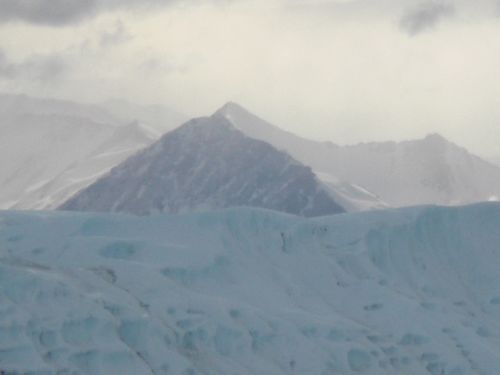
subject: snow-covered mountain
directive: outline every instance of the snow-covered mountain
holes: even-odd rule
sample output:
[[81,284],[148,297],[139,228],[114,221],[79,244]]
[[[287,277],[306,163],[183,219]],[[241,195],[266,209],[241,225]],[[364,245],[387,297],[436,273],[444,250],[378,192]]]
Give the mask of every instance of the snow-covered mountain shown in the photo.
[[[438,134],[432,134],[420,140],[399,142],[370,143],[344,147],[333,147],[338,158],[333,158],[330,167],[337,175],[366,187],[379,195],[388,202],[396,206],[425,204],[430,203],[449,205],[463,204],[489,200],[500,195],[500,168],[470,153],[466,150],[448,141]],[[339,160],[351,160],[348,166]]]
[[332,198],[327,189],[316,177],[309,168],[295,161],[287,154],[266,143],[246,136],[232,125],[224,116],[216,115],[192,120],[175,130],[167,134],[154,144],[111,170],[107,175],[77,194],[60,208],[67,210],[118,212],[127,212],[141,215],[159,212],[173,213],[239,206],[261,207],[306,216],[316,216],[342,212],[343,208]]
[[238,104],[230,101],[216,112],[219,116],[225,117],[237,128],[250,137],[270,143],[277,148],[286,152],[299,161],[313,168],[316,175],[323,183],[327,185],[332,195],[349,211],[360,211],[372,209],[386,208],[390,205],[382,200],[377,195],[356,183],[341,178],[326,167],[329,163],[329,159],[333,156],[330,151],[329,143],[309,140],[298,136],[275,126],[251,113]]
[[403,206],[423,204],[432,204],[453,205],[484,201],[500,196],[500,168],[474,155],[436,134],[430,135],[420,140],[400,142],[365,143],[349,146],[339,146],[329,142],[318,142],[304,139],[282,130],[257,117],[235,103],[227,103],[218,113],[224,116],[247,135],[270,143],[280,149],[285,150],[293,157],[327,178],[353,187],[358,191],[367,192],[364,196],[365,204],[361,204],[361,208],[370,208],[370,196],[379,197],[381,201],[393,206]]
[[112,374],[251,375],[331,374],[354,375],[499,375],[500,363],[500,204],[487,203],[468,207],[428,207],[385,210],[310,219],[253,209],[236,209],[200,214],[142,217],[102,214],[48,212],[28,213],[0,212],[0,367],[6,374]]
[[57,100],[32,98],[24,96],[0,95],[0,208],[33,209],[43,209],[56,207],[127,157],[156,140],[159,135],[137,123],[123,124],[106,111],[98,107]]

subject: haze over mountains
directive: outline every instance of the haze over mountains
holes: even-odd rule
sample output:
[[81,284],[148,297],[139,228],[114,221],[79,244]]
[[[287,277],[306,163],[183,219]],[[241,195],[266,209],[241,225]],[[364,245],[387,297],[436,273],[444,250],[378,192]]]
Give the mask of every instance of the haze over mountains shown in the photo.
[[450,142],[438,134],[432,134],[420,140],[400,142],[381,142],[363,143],[347,146],[340,146],[330,142],[320,142],[304,139],[293,134],[282,130],[252,114],[236,103],[228,103],[219,112],[249,136],[269,142],[279,149],[287,151],[292,157],[311,167],[317,173],[344,183],[350,184],[368,191],[390,206],[403,206],[425,204],[453,205],[484,201],[500,196],[500,169]]
[[173,128],[177,123],[162,122],[160,130],[154,128],[158,126],[155,122],[140,123],[142,112],[125,121],[103,107],[58,100],[33,98],[20,95],[0,95],[0,158],[2,165],[0,169],[0,208],[33,209],[49,209],[57,206],[135,152],[156,140],[165,128]]
[[[432,134],[421,140],[398,142],[368,143],[349,146],[338,146],[332,143],[311,141],[282,130],[257,117],[236,103],[227,103],[212,116],[206,126],[229,123],[248,137],[262,141],[290,155],[303,165],[312,167],[315,177],[332,199],[346,211],[356,211],[379,208],[427,204],[456,205],[497,199],[500,194],[500,168],[473,155],[436,134]],[[188,172],[181,163],[164,164],[149,175],[142,172],[150,169],[151,160],[135,160],[117,168],[113,176],[105,178],[78,195],[64,206],[64,209],[136,212],[174,212],[243,205],[272,208],[276,207],[247,199],[234,199],[223,193],[222,183],[212,186],[212,191],[205,189],[201,195],[198,184],[189,183],[183,187],[176,185],[179,176],[202,172],[207,174],[221,172],[225,167],[208,161],[220,159],[233,161],[241,158],[242,147],[235,147],[223,153],[218,145],[211,149],[209,153],[190,162]],[[197,132],[192,132],[188,146],[178,140],[169,143],[169,147],[156,147],[155,158],[171,161],[178,157],[194,154],[194,149],[228,142],[222,133],[208,138]],[[139,203],[142,193],[155,190],[156,205]],[[258,186],[255,181],[242,182],[250,176],[242,173],[240,185]],[[163,176],[164,180],[151,185],[142,182],[154,180],[157,175]],[[262,166],[266,161],[257,157],[251,162]],[[287,213],[300,213],[301,209],[282,209]],[[201,145],[191,146],[195,139],[201,140]],[[228,183],[232,174],[219,180]],[[211,194],[220,194],[215,203]],[[123,202],[128,202],[127,210]]]
[[[34,209],[55,208],[91,184],[132,155],[154,142],[164,133],[180,125],[184,119],[182,115],[161,106],[142,107],[118,100],[110,101],[100,106],[57,100],[32,98],[26,96],[0,95],[0,158],[7,161],[0,171],[0,208]],[[212,116],[227,121],[247,137],[265,142],[279,151],[285,152],[302,165],[313,168],[314,177],[335,203],[347,211],[353,211],[425,204],[456,205],[497,199],[500,195],[500,167],[485,161],[437,134],[428,135],[425,139],[401,142],[377,142],[338,147],[333,143],[308,140],[281,129],[254,115],[238,104],[229,102]],[[202,196],[182,198],[197,203],[192,209],[213,206],[214,202],[201,202]],[[217,167],[199,158],[197,168]],[[219,199],[217,207],[228,206]],[[232,204],[244,204],[242,200],[235,199]],[[213,149],[210,157],[214,157],[218,149]],[[285,212],[301,212],[295,208]],[[177,170],[176,177],[185,172]],[[231,152],[241,152],[235,147]]]

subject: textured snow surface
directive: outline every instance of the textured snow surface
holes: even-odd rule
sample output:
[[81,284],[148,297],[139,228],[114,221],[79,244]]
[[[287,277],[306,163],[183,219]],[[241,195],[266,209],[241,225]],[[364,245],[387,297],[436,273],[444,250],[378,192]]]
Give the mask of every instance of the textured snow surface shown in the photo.
[[309,168],[297,162],[285,153],[264,142],[247,137],[222,116],[214,116],[191,120],[179,128],[167,134],[154,144],[116,167],[108,174],[77,194],[61,207],[67,210],[113,212],[125,212],[143,215],[158,212],[176,213],[181,212],[204,211],[208,209],[244,206],[258,207],[307,216],[317,216],[343,212],[343,208],[333,199],[325,185],[320,182]]
[[[338,193],[340,200],[350,200],[349,208],[363,210],[369,208],[380,208],[386,205],[401,206],[428,204],[455,205],[486,201],[492,196],[500,196],[500,167],[485,161],[437,134],[432,134],[420,140],[400,142],[379,142],[365,143],[349,146],[339,146],[330,142],[318,142],[305,139],[280,129],[250,113],[236,103],[228,103],[217,112],[227,118],[239,129],[249,136],[269,142],[279,149],[285,150],[297,160],[311,167],[317,172],[339,181],[340,186],[331,185],[333,191]],[[375,196],[365,195],[361,201],[355,189],[356,185],[365,189]],[[352,190],[354,195],[349,194]]]
[[270,374],[471,375],[498,375],[500,371],[500,204],[487,203],[468,207],[450,208],[426,207],[306,219],[257,209],[238,209],[190,215],[140,217],[103,214],[47,212],[28,213],[0,212],[0,369],[9,374]]

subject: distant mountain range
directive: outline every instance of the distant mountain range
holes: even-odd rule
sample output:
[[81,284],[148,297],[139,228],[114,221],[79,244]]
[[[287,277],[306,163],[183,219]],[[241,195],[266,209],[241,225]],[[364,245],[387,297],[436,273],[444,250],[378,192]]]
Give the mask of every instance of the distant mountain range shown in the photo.
[[[81,198],[90,191],[97,191],[93,184],[101,178],[111,183],[118,170],[127,170],[135,186],[121,183],[99,191],[106,196],[107,204],[99,204],[100,210],[123,211],[145,214],[151,212],[178,212],[236,205],[265,207],[308,216],[347,211],[355,211],[424,204],[458,205],[500,198],[500,167],[493,161],[486,161],[436,134],[432,134],[422,139],[402,142],[376,142],[345,146],[305,139],[277,127],[251,113],[236,103],[227,103],[212,116],[189,122],[184,129],[167,134],[186,120],[185,116],[162,106],[143,107],[119,100],[109,101],[101,105],[89,105],[60,100],[34,98],[21,95],[0,95],[0,160],[4,160],[0,173],[0,209],[52,209],[60,206],[85,209],[96,208],[90,196]],[[164,132],[168,133],[150,149],[162,150],[162,155],[155,154],[157,161],[141,159],[135,154],[154,143]],[[152,163],[158,168],[157,175],[145,175],[139,161]],[[279,184],[292,183],[283,191],[275,190]],[[245,149],[251,149],[256,155],[245,154]],[[273,178],[258,178],[266,173]],[[175,142],[185,142],[184,148]]]
[[377,197],[382,205],[385,203],[391,206],[403,206],[427,204],[456,205],[484,201],[500,197],[500,168],[472,154],[437,134],[431,134],[423,139],[403,142],[384,142],[362,143],[350,146],[340,146],[330,142],[319,142],[305,139],[280,129],[254,115],[235,103],[227,103],[219,112],[247,135],[270,143],[279,149],[284,150],[297,160],[312,167],[318,175],[368,193],[357,207],[364,209],[378,205],[366,197]]
[[154,144],[112,169],[110,173],[79,193],[62,206],[64,210],[124,212],[142,215],[161,212],[176,213],[239,206],[260,207],[305,216],[317,216],[345,212],[329,193],[328,188],[318,180],[310,168],[301,164],[268,143],[248,137],[234,127],[222,114],[218,112],[212,116],[191,120],[179,128],[167,134]]
[[0,209],[49,209],[54,208],[91,183],[132,154],[145,147],[157,139],[165,128],[173,128],[181,123],[162,123],[162,130],[154,129],[158,124],[141,122],[141,112],[136,116],[130,115],[130,121],[101,106],[81,104],[63,100],[41,99],[20,95],[0,95],[0,158],[2,165],[0,169]]

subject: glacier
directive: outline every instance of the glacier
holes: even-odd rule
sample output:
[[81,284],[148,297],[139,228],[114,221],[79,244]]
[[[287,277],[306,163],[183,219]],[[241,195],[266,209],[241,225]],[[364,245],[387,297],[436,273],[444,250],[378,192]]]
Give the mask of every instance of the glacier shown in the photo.
[[192,214],[139,217],[130,215],[63,212],[0,212],[0,372],[7,374],[332,374],[499,375],[500,369],[500,204],[492,202],[462,207],[441,207],[429,206],[345,214],[315,218],[304,218],[261,209],[239,208]]

